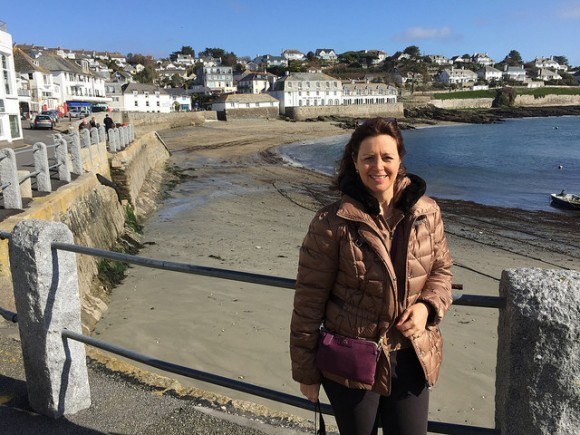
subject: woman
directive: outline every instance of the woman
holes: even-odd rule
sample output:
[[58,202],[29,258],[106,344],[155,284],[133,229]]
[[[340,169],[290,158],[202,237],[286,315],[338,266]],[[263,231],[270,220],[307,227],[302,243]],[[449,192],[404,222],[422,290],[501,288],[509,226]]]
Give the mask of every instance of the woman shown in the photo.
[[[379,420],[387,434],[426,434],[427,428],[429,389],[436,381],[442,358],[442,341],[438,325],[452,302],[450,269],[453,263],[448,250],[439,207],[432,199],[424,195],[426,185],[422,179],[406,172],[402,160],[406,152],[400,131],[394,119],[376,118],[360,124],[355,130],[345,148],[336,181],[341,194],[340,200],[320,210],[312,221],[300,251],[299,265],[291,326],[290,350],[294,380],[300,383],[300,391],[312,402],[317,402],[321,383],[330,401],[341,434],[377,434]],[[319,369],[316,358],[322,323],[325,330],[342,336],[378,341],[380,350],[373,383],[358,382],[346,376]]]

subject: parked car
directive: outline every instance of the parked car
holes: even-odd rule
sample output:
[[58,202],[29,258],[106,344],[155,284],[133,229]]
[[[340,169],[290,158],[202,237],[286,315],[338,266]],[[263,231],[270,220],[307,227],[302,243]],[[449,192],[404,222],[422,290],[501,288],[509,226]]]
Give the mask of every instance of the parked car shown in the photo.
[[59,118],[58,111],[54,110],[48,110],[40,112],[43,115],[48,115],[55,124],[59,122]]
[[33,122],[32,124],[32,128],[36,129],[40,128],[44,128],[53,129],[54,125],[54,123],[50,116],[48,115],[47,115],[40,114],[35,117]]

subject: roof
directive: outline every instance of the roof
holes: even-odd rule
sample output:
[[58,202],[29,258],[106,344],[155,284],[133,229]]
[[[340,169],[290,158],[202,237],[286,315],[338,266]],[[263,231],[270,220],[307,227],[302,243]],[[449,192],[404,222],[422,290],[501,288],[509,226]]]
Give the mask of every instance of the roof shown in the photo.
[[94,76],[93,72],[83,70],[82,67],[73,61],[63,58],[54,53],[44,52],[36,59],[41,66],[53,72],[63,71],[86,75],[90,76]]
[[122,93],[133,93],[131,92],[143,93],[147,92],[151,93],[158,92],[161,94],[167,94],[164,89],[152,84],[134,83],[128,83]]
[[252,72],[243,76],[239,81],[260,80],[266,80],[269,78],[276,77],[274,74],[266,72]]
[[180,88],[164,88],[165,93],[166,93],[173,96],[178,96],[182,95],[184,96],[188,96],[189,94],[186,89]]
[[247,103],[270,102],[278,102],[277,99],[268,94],[229,94],[218,97],[215,102],[228,102]]
[[34,60],[22,50],[18,47],[14,47],[13,52],[14,67],[16,72],[23,73],[29,73],[37,71],[43,73],[51,73],[48,69],[42,67],[36,64]]

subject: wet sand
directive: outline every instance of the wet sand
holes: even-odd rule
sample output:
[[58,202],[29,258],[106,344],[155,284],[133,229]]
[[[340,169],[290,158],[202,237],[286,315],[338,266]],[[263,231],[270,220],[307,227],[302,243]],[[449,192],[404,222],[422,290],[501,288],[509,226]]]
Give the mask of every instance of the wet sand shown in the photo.
[[[290,278],[295,279],[299,246],[314,212],[333,198],[325,176],[284,164],[269,149],[276,145],[346,133],[329,122],[296,123],[270,120],[207,123],[203,126],[163,131],[161,135],[172,153],[171,162],[181,170],[181,179],[146,222],[143,237],[146,246],[139,255],[153,258]],[[161,359],[299,396],[298,386],[291,379],[287,338],[294,291],[132,266],[122,284],[114,290],[109,308],[93,334],[99,338]],[[480,206],[472,203],[441,200],[450,248],[455,259],[454,282],[464,284],[463,294],[497,295],[502,269],[528,267],[580,269],[580,217],[576,214],[527,212]],[[456,306],[450,310],[442,326],[445,341],[444,362],[439,382],[431,392],[430,420],[489,427],[494,425],[494,393],[498,310]],[[306,418],[313,418],[309,412],[173,375],[183,384],[239,399],[263,404],[273,410],[286,412]]]

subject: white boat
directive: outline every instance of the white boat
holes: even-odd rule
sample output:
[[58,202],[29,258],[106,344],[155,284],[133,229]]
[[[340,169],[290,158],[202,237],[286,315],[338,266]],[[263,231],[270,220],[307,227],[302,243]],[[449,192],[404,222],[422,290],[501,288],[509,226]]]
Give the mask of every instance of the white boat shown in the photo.
[[551,194],[552,204],[557,207],[569,209],[580,210],[580,196],[572,194],[567,194],[563,191],[559,194]]

